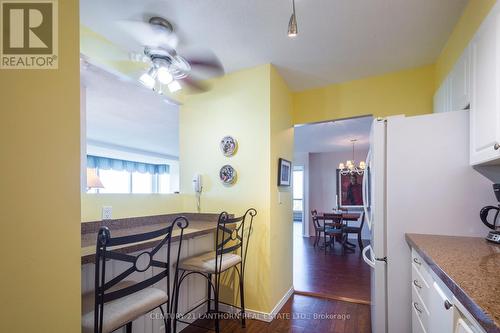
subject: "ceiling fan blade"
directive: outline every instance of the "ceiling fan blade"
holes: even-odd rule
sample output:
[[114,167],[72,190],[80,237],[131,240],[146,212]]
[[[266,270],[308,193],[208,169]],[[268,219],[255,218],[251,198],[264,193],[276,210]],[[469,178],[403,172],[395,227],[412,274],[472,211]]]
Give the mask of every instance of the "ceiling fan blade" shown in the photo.
[[183,48],[177,53],[191,66],[191,72],[195,78],[200,79],[207,79],[223,75],[224,73],[224,69],[222,64],[218,57],[210,50],[204,49]]
[[176,34],[163,28],[143,21],[125,20],[120,20],[115,23],[122,31],[126,33],[136,42],[142,46],[155,47],[170,49],[175,49],[178,44],[178,38]]
[[224,69],[220,61],[216,58],[212,59],[212,58],[208,59],[198,58],[193,58],[189,59],[186,59],[191,66],[194,71],[198,71],[198,70],[206,72],[210,72],[213,75],[219,76],[224,74]]
[[211,86],[207,83],[199,80],[194,79],[188,76],[180,80],[181,83],[188,93],[202,93],[207,91],[210,90]]

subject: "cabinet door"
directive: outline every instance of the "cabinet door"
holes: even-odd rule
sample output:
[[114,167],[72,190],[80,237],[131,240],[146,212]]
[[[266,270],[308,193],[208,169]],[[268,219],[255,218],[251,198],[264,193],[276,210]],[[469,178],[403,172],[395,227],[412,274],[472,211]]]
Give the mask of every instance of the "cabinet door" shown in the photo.
[[430,314],[429,325],[429,332],[434,333],[442,333],[453,332],[454,327],[454,313],[453,308],[451,302],[448,298],[445,293],[438,284],[434,282],[431,289],[429,297],[429,310]]
[[450,79],[448,76],[443,82],[440,87],[437,91],[434,96],[434,111],[435,113],[439,113],[451,111],[450,94]]
[[500,130],[500,122],[499,117],[500,113],[499,102],[500,95],[499,76],[499,41],[498,6],[495,6],[492,11],[482,24],[471,43],[472,69],[472,96],[470,118],[470,137],[471,145],[470,158],[472,166],[500,158],[500,150],[495,150],[495,145],[500,142],[499,138]]
[[475,333],[472,328],[468,323],[461,318],[459,318],[457,322],[457,324],[454,333]]
[[450,95],[451,111],[463,110],[468,108],[470,104],[470,69],[469,71],[470,63],[469,48],[467,48],[457,62],[449,76],[450,78],[450,85],[449,83]]

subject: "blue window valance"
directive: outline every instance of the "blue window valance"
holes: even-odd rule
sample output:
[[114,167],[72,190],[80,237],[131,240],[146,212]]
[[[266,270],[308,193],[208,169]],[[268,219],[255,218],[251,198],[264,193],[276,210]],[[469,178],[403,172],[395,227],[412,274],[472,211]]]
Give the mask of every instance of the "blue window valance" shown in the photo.
[[155,174],[162,174],[169,173],[169,165],[163,164],[154,164],[146,163],[124,160],[102,157],[97,156],[87,155],[87,168],[97,168],[107,170],[111,170],[109,169],[120,171],[135,172]]

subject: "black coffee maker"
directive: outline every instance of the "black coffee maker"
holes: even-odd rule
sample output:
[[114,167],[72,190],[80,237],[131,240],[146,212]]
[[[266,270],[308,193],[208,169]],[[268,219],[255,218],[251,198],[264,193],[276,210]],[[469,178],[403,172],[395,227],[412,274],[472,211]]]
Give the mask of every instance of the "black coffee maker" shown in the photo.
[[[493,184],[493,189],[497,199],[499,203],[497,207],[493,206],[487,206],[482,208],[480,212],[480,217],[483,223],[492,230],[488,234],[486,238],[487,240],[495,243],[500,244],[500,223],[499,219],[500,209],[500,184]],[[492,215],[493,218],[489,220]]]

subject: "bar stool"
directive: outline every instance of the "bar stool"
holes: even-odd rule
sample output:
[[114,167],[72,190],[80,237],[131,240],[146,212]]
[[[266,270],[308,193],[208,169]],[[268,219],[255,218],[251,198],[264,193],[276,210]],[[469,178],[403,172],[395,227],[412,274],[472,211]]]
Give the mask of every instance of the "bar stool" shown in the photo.
[[[190,309],[185,313],[181,315],[177,314],[178,304],[178,291],[175,295],[173,327],[173,332],[176,333],[176,329],[177,321],[205,329],[208,329],[191,322],[183,321],[181,318],[207,302],[207,313],[215,313],[215,331],[218,333],[220,328],[219,323],[219,303],[232,305],[219,301],[219,294],[221,282],[221,273],[222,273],[234,267],[239,277],[240,301],[241,305],[239,314],[242,321],[242,327],[245,328],[244,284],[244,272],[250,234],[251,234],[253,219],[258,212],[252,208],[246,211],[241,217],[232,218],[227,212],[223,212],[219,215],[216,233],[216,247],[215,251],[205,253],[195,256],[186,258],[179,263],[179,270],[180,276],[174,280],[175,290],[179,291],[182,282],[188,275],[197,274],[207,278],[207,300],[194,308]],[[214,310],[211,312],[211,301],[214,301]],[[212,290],[214,294],[214,298],[212,300]]]
[[[126,333],[132,333],[132,322],[147,313],[157,308],[162,312],[166,332],[171,332],[171,305],[172,299],[170,289],[170,266],[172,232],[175,226],[180,227],[179,246],[176,254],[175,275],[177,276],[183,233],[189,222],[185,217],[178,217],[168,226],[159,230],[140,234],[112,238],[110,230],[104,226],[100,228],[97,237],[95,269],[95,291],[82,295],[82,332],[105,333],[112,332],[122,327],[126,327]],[[137,255],[133,255],[122,253],[112,247],[128,245],[140,242],[148,241],[163,237],[152,250],[144,251]],[[137,272],[144,272],[152,267],[161,268],[160,272],[153,276],[140,282],[124,280],[131,274]],[[111,279],[107,279],[107,267],[111,260],[127,263],[131,265]],[[153,259],[163,247],[166,247],[166,261]],[[165,278],[167,282],[166,290],[151,286]],[[162,307],[166,305],[166,316]]]

